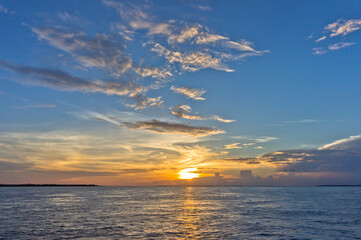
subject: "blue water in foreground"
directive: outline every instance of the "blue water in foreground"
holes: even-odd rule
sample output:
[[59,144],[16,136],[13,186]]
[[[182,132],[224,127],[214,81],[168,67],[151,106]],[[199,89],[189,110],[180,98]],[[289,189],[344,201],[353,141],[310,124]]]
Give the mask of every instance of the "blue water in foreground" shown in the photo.
[[0,188],[0,239],[361,239],[361,187],[271,187],[267,188],[255,187],[111,187],[58,187],[8,188]]

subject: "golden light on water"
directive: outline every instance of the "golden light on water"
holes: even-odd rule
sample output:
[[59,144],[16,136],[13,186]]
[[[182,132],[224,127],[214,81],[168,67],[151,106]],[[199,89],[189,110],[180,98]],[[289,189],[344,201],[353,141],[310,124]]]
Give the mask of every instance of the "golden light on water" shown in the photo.
[[181,170],[179,173],[179,178],[182,179],[191,179],[199,177],[199,174],[195,173],[193,173],[199,169],[196,168],[188,168]]

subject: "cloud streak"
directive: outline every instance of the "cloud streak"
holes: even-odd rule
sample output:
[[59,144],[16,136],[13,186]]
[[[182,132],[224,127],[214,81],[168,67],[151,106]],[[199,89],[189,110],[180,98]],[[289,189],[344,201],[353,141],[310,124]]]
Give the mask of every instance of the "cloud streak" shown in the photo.
[[150,121],[146,121],[130,122],[124,123],[125,126],[132,129],[142,129],[153,132],[157,133],[166,134],[183,134],[195,136],[201,136],[199,137],[217,134],[226,133],[222,130],[221,130],[214,128],[202,126],[193,126],[185,124],[176,123],[172,123],[160,121],[154,119]]
[[351,33],[360,29],[361,27],[361,19],[350,19],[348,20],[344,19],[340,19],[335,22],[327,25],[324,29],[331,32],[330,37],[333,37],[341,35],[341,36],[345,36]]
[[38,85],[45,86],[57,89],[69,91],[92,92],[92,93],[99,92],[104,93],[108,95],[114,95],[127,96],[134,97],[144,92],[146,90],[134,82],[123,82],[119,81],[115,82],[110,81],[96,80],[92,81],[71,75],[68,73],[59,70],[55,70],[46,68],[38,68],[27,66],[14,64],[6,61],[0,60],[0,66],[7,69],[22,75],[26,77],[18,79],[16,80],[22,83]]
[[205,100],[205,98],[201,96],[206,92],[206,91],[202,89],[193,88],[185,87],[179,87],[171,86],[171,88],[170,89],[176,93],[181,94],[185,96],[194,100]]
[[224,149],[241,149],[242,147],[238,145],[241,143],[233,143],[231,144],[224,145]]
[[171,64],[175,63],[179,64],[181,69],[186,71],[193,72],[197,71],[201,69],[210,68],[223,71],[230,72],[235,71],[231,69],[222,62],[221,59],[214,57],[210,54],[205,52],[198,51],[184,52],[184,53],[177,51],[171,51],[157,42],[151,50],[156,53],[160,56],[165,57]]
[[339,42],[328,46],[328,49],[332,51],[341,49],[342,48],[350,47],[351,46],[355,44],[356,43],[343,42]]
[[34,28],[33,26],[32,30],[39,38],[47,41],[51,45],[72,55],[86,67],[95,67],[104,69],[109,71],[114,75],[118,76],[126,72],[132,68],[132,60],[125,52],[125,46],[118,40],[116,40],[114,36],[110,36],[103,34],[98,34],[92,38],[87,36],[87,34],[83,32],[74,33],[65,28],[60,27]]
[[177,105],[172,108],[170,108],[170,113],[175,116],[179,118],[187,119],[192,120],[215,120],[220,122],[229,123],[233,122],[236,120],[232,120],[224,119],[216,115],[212,116],[203,116],[195,114],[189,114],[191,111],[191,107],[187,105]]

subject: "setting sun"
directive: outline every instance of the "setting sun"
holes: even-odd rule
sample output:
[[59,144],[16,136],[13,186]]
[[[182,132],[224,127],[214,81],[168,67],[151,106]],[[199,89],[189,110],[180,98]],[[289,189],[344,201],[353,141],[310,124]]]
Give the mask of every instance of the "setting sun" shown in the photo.
[[200,175],[196,173],[194,173],[192,172],[199,170],[196,168],[186,168],[188,169],[184,169],[179,172],[179,178],[182,179],[191,179],[196,178]]

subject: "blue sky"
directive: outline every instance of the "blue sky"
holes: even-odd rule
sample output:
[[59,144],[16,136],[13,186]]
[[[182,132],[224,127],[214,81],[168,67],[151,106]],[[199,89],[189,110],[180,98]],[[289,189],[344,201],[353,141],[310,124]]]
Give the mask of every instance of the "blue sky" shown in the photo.
[[[187,181],[197,184],[228,184],[271,185],[335,183],[360,183],[361,136],[359,104],[361,100],[360,81],[361,4],[357,1],[213,1],[26,1],[5,1],[0,2],[0,129],[0,163],[3,167],[0,182],[79,182],[118,185],[182,184]],[[180,173],[185,170],[199,175],[191,180],[185,180]],[[242,179],[242,172],[253,171],[246,179]]]

